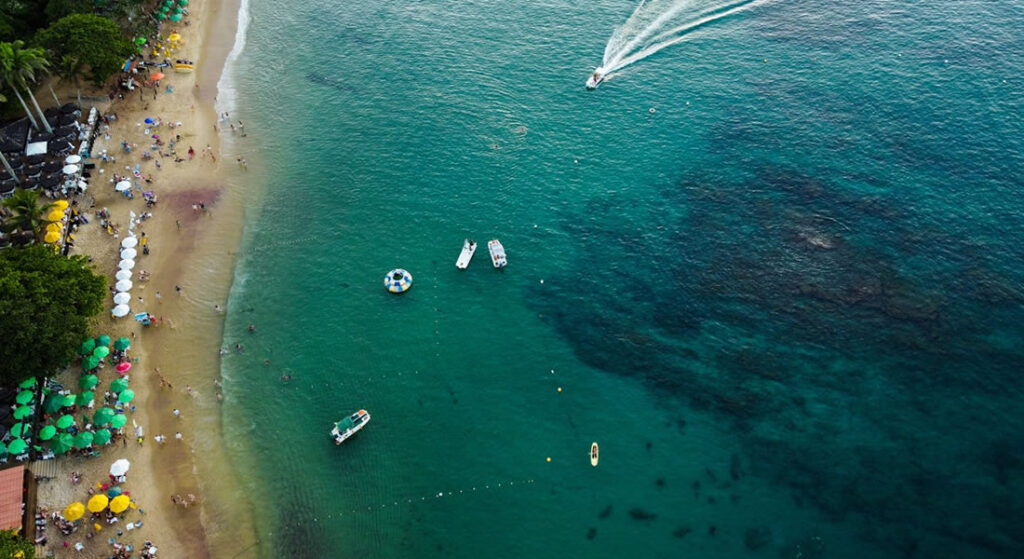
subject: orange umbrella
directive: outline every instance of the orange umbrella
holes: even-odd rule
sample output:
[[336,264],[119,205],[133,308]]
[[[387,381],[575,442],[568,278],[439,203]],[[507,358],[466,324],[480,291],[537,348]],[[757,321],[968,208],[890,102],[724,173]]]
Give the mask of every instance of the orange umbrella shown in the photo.
[[151,79],[153,81],[158,81],[164,78],[166,74],[159,72],[152,74]]

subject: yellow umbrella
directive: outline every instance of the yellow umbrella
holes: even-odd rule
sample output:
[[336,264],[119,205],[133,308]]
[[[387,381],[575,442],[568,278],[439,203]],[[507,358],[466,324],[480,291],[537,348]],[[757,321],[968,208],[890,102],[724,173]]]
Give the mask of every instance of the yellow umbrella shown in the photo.
[[60,233],[52,231],[47,232],[44,238],[44,242],[49,243],[53,243],[57,242],[60,238]]
[[64,216],[64,211],[55,209],[48,214],[47,220],[51,222],[58,222],[62,220]]
[[182,39],[181,38],[180,34],[176,33],[173,33],[168,36],[168,40],[171,42],[177,42]]
[[63,512],[63,515],[65,519],[72,522],[79,519],[84,515],[85,507],[81,502],[74,502],[66,507]]
[[106,495],[102,494],[95,494],[88,502],[87,508],[91,512],[97,513],[103,511],[107,506],[109,501]]
[[52,204],[55,208],[62,210],[66,210],[69,206],[69,204],[66,200],[60,199],[62,200],[58,200]]
[[53,232],[60,233],[62,227],[60,224],[54,223],[49,223],[46,227],[46,231],[49,232]]
[[130,502],[130,498],[126,495],[122,494],[115,497],[111,500],[109,505],[112,513],[119,514],[125,511],[129,506]]

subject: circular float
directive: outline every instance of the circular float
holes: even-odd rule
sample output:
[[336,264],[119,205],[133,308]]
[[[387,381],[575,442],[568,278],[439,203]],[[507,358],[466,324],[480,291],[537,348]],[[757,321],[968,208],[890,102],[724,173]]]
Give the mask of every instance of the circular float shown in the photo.
[[410,273],[403,269],[394,269],[389,272],[384,279],[385,288],[392,293],[402,293],[409,290],[412,287],[413,279]]

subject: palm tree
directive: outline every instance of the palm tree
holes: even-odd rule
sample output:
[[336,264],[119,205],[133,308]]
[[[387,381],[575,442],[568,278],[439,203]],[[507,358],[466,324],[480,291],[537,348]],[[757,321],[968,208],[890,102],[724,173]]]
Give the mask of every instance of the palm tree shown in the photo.
[[49,63],[45,57],[45,52],[41,47],[29,48],[24,48],[24,41],[18,40],[11,43],[0,43],[0,79],[10,85],[23,107],[34,127],[38,130],[39,128],[18,88],[24,89],[28,94],[41,119],[46,132],[53,132],[33,95],[29,84],[35,82],[37,71],[41,73],[46,71]]
[[46,216],[54,207],[54,203],[39,204],[39,197],[37,193],[29,190],[18,189],[11,197],[3,201],[2,205],[10,210],[13,214],[3,223],[10,233],[17,230],[28,231],[34,235],[38,235]]
[[[0,151],[0,161],[7,172],[15,181],[16,183],[20,184],[20,181],[12,168],[9,163],[6,157]],[[0,94],[0,103],[4,103],[8,100],[4,95]]]

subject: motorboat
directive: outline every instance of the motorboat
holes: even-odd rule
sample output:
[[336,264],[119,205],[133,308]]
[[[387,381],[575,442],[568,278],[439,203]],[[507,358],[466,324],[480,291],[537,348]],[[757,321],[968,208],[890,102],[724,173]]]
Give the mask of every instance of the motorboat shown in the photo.
[[477,243],[470,239],[465,239],[463,247],[459,256],[456,262],[456,267],[460,269],[467,269],[477,247]]
[[342,420],[335,423],[330,435],[334,438],[336,445],[339,445],[362,429],[370,420],[370,416],[366,410],[359,410],[359,411]]
[[504,268],[507,264],[507,260],[504,248],[500,242],[496,239],[488,241],[488,247],[494,268]]
[[595,468],[598,464],[599,456],[599,448],[597,442],[593,442],[591,447],[590,456],[591,465]]
[[592,90],[597,88],[599,84],[603,81],[606,76],[605,70],[601,67],[597,67],[594,71],[588,78],[585,85],[588,90]]

